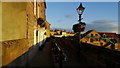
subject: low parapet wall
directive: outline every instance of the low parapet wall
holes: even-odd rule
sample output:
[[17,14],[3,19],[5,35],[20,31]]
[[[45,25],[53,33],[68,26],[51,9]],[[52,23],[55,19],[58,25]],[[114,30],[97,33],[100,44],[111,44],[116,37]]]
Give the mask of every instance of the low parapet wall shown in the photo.
[[120,68],[120,52],[115,50],[112,50],[105,48],[93,45],[84,43],[83,42],[80,46],[80,58],[83,58],[80,60],[83,60],[86,65],[92,67],[90,66],[94,67],[98,67],[97,68],[99,67],[112,68]]
[[31,61],[34,57],[39,51],[39,47],[38,44],[35,45],[28,49],[30,50],[27,51],[23,54],[11,62],[5,66],[2,66],[2,68],[21,68],[26,67],[24,68],[28,67],[29,64],[30,66],[29,62],[31,62]]

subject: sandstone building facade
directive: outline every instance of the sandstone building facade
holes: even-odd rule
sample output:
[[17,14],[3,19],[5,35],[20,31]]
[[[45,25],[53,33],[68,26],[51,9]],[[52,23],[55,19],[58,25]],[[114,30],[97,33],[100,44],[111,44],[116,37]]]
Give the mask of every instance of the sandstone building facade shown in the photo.
[[81,40],[80,41],[91,44],[95,45],[102,46],[106,44],[107,43],[103,41],[105,40],[100,39],[90,38],[87,37],[101,37],[99,33],[94,30],[91,30],[89,31],[84,34],[83,35]]
[[[2,50],[0,57],[2,58],[1,63],[2,66],[6,66],[7,65],[20,56],[29,50],[31,47],[36,46],[37,46],[36,44],[40,45],[39,46],[44,43],[45,39],[50,36],[50,26],[48,22],[46,21],[46,17],[45,13],[46,9],[46,3],[44,2],[36,2],[38,1],[32,2],[32,1],[30,2],[2,2],[0,3],[2,11],[2,17],[1,15],[2,21],[1,20],[2,26],[2,38],[0,40],[2,44],[0,44],[0,46]],[[43,26],[40,25],[42,24],[39,24],[37,20],[39,18],[43,19],[43,22],[39,22],[43,24],[45,25]]]
[[[103,47],[110,48],[111,49],[111,46],[112,46],[111,42],[114,42],[114,40],[111,39],[115,39],[116,41],[114,45],[115,45],[115,48],[116,50],[120,50],[119,39],[116,33],[111,33],[111,32],[97,32],[96,30],[90,30],[88,31],[82,35],[81,40],[80,41],[85,43],[88,43],[93,45],[97,45],[97,46],[103,46]],[[110,44],[109,44],[110,43]]]

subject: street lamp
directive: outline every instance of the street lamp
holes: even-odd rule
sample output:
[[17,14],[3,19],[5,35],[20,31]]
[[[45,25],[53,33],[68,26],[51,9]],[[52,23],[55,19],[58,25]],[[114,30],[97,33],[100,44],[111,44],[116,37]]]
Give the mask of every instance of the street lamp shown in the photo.
[[79,19],[78,29],[79,35],[79,43],[80,45],[81,33],[83,30],[84,32],[85,26],[86,24],[80,21],[82,20],[81,16],[83,13],[85,8],[82,6],[82,3],[80,3],[79,7],[76,9],[78,13],[79,17]]
[[82,6],[82,3],[80,3],[79,7],[76,9],[78,13],[79,17],[79,22],[80,24],[82,19],[81,16],[83,13],[85,8]]
[[78,13],[79,17],[79,21],[78,19],[79,23],[75,24],[74,24],[72,29],[74,30],[74,33],[78,33],[79,35],[79,41],[78,41],[80,45],[81,33],[82,32],[84,31],[86,26],[85,22],[81,22],[82,19],[81,16],[83,13],[85,8],[82,6],[82,3],[80,3],[79,7],[76,9]]

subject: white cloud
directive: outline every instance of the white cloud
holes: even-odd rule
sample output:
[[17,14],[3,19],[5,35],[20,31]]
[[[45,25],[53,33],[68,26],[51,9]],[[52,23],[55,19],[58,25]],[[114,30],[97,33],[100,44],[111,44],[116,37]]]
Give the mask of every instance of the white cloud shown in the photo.
[[72,18],[74,16],[71,14],[67,14],[69,15],[65,15],[65,18]]
[[111,23],[118,22],[114,20],[96,20],[90,23],[96,24],[100,24]]
[[90,24],[87,24],[86,29],[86,31],[93,29],[94,29],[99,32],[113,32],[118,33],[118,24],[114,23],[117,21],[107,20],[96,20],[98,21],[94,21]]

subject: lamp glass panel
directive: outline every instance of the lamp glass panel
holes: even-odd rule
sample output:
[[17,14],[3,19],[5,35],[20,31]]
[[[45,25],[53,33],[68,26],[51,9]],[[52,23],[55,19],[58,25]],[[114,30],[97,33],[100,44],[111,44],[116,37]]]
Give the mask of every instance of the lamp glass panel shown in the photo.
[[83,12],[83,10],[77,10],[78,14],[82,14]]

